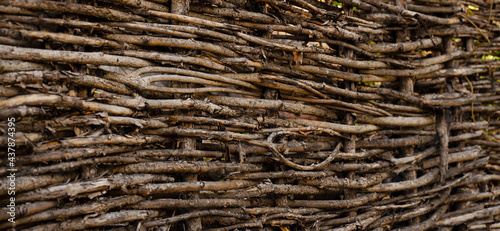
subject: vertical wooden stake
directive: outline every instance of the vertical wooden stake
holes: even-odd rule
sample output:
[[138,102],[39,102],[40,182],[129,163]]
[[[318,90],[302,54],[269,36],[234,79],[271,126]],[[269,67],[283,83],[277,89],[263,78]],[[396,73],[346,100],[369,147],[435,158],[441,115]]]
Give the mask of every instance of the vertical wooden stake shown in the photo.
[[448,124],[446,120],[446,111],[445,109],[441,109],[437,111],[436,116],[436,128],[440,143],[440,163],[439,167],[440,173],[440,184],[444,184],[446,178],[446,174],[448,169],[448,145],[449,141],[448,128]]
[[[171,13],[183,15],[187,15],[189,10],[190,0],[172,0],[171,3]],[[189,231],[197,231],[202,229],[201,218],[194,218],[186,221],[187,229]],[[193,138],[186,138],[182,140],[181,149],[196,150],[196,140]],[[189,182],[194,182],[198,181],[198,174],[188,174],[184,176],[184,181]],[[194,127],[192,123],[185,123],[184,127],[192,129]],[[194,198],[199,198],[199,193],[192,193],[188,196]],[[193,116],[194,114],[191,110],[188,114],[188,116]],[[177,22],[172,22],[173,25]],[[192,161],[193,159],[189,159]]]

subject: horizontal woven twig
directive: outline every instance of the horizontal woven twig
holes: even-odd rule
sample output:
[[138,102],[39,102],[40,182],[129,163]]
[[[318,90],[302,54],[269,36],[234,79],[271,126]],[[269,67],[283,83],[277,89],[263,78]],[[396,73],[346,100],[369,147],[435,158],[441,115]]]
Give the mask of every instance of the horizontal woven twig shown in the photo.
[[[500,1],[419,0],[411,1],[342,0],[337,1],[295,0],[286,1],[270,0],[184,0],[96,1],[2,0],[0,4],[0,144],[6,154],[15,152],[16,194],[12,195],[8,154],[0,161],[1,229],[46,230],[129,230],[236,230],[414,230],[453,229],[482,230],[498,228],[498,198],[500,135],[500,53]],[[15,224],[8,221],[10,197],[15,196]]]

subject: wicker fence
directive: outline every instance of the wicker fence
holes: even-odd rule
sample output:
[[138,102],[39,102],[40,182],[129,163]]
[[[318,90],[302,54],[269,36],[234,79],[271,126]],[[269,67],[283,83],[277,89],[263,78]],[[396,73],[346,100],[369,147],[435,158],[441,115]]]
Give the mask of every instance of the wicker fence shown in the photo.
[[0,205],[0,229],[39,230],[240,230],[481,230],[500,229],[500,154],[500,0],[336,0],[178,0],[78,0],[58,1],[36,0],[0,0],[0,147]]

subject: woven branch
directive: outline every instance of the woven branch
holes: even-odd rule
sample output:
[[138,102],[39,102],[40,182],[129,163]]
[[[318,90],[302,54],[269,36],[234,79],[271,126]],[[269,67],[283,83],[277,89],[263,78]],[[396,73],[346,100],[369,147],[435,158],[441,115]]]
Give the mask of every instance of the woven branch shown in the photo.
[[[300,0],[132,0],[104,1],[0,0],[0,145],[3,149],[0,185],[0,229],[45,230],[324,230],[482,230],[498,228],[500,165],[500,61],[500,1],[429,0],[409,1],[344,0],[334,1]],[[15,197],[15,207],[9,208],[10,196]],[[14,212],[16,223],[8,222]],[[15,182],[10,180],[15,166]]]

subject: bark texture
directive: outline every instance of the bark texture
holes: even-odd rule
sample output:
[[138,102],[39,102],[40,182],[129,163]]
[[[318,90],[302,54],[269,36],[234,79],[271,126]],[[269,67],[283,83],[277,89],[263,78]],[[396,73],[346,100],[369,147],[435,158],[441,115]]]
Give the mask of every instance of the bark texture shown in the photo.
[[[113,1],[63,0],[0,0],[0,229],[37,230],[428,230],[494,230],[500,227],[499,187],[500,175],[500,5],[499,0],[336,0],[119,0]],[[11,180],[13,170],[15,174],[15,223],[9,223]]]

